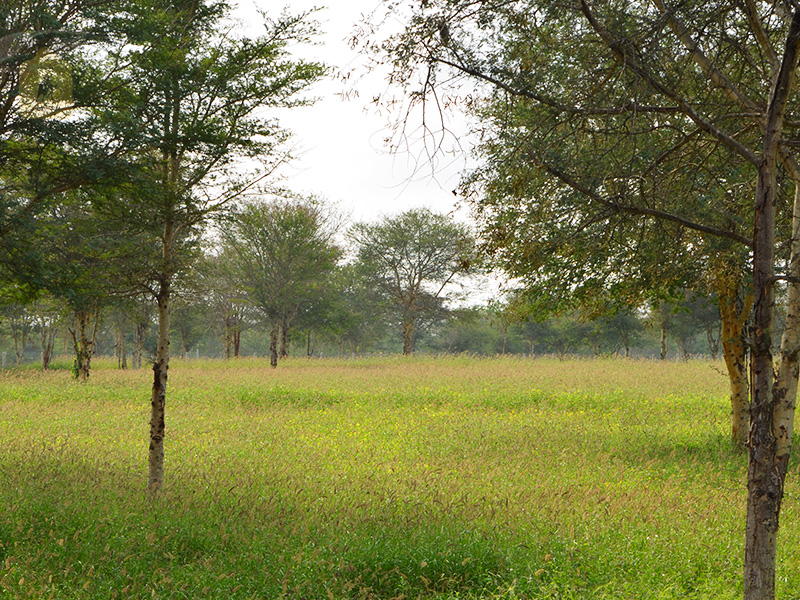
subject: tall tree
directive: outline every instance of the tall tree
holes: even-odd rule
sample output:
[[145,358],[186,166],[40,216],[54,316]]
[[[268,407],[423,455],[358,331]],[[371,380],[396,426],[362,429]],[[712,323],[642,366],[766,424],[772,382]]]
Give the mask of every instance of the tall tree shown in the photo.
[[[265,22],[265,35],[252,39],[236,36],[226,23],[230,5],[217,0],[140,0],[128,13],[120,15],[118,26],[135,45],[107,57],[107,67],[127,65],[112,78],[117,84],[117,93],[107,95],[105,106],[96,108],[94,113],[112,140],[123,139],[122,146],[137,148],[140,172],[150,177],[141,187],[134,208],[139,226],[153,233],[162,254],[152,270],[150,289],[158,305],[158,336],[151,401],[148,489],[155,492],[162,487],[164,471],[165,408],[169,359],[170,308],[173,284],[186,265],[186,249],[192,247],[203,224],[257,178],[266,176],[286,157],[279,147],[287,135],[265,111],[270,108],[292,106],[302,103],[297,94],[324,73],[321,65],[291,59],[288,53],[291,44],[307,41],[314,28],[307,15],[281,17]],[[261,172],[248,177],[235,170],[242,158],[259,158]]]
[[[489,181],[507,192],[508,203],[488,189],[484,214],[498,251],[515,246],[514,230],[541,232],[540,238],[574,239],[574,244],[556,244],[548,256],[565,257],[572,277],[587,265],[592,272],[615,274],[607,283],[647,280],[664,267],[701,261],[705,265],[724,264],[719,281],[743,281],[741,275],[727,276],[752,249],[752,389],[744,579],[746,600],[774,598],[777,528],[792,438],[800,345],[800,172],[792,138],[799,105],[792,94],[800,44],[800,8],[788,3],[655,1],[650,5],[599,0],[581,0],[568,6],[544,0],[519,0],[497,3],[486,0],[431,0],[414,7],[407,29],[384,45],[395,63],[395,81],[422,82],[415,99],[431,99],[442,68],[482,81],[489,94],[488,111],[477,105],[492,140]],[[783,279],[788,283],[787,323],[781,343],[777,368],[773,370],[772,326],[776,283]],[[504,217],[503,206],[526,205],[518,221]],[[538,184],[515,175],[521,168],[538,174]],[[719,292],[721,310],[735,294]],[[509,264],[524,254],[509,252]]]
[[423,208],[410,210],[393,217],[387,217],[376,223],[360,223],[352,227],[348,236],[357,246],[358,259],[365,273],[370,276],[398,311],[400,318],[404,355],[412,354],[415,331],[422,315],[439,307],[449,285],[457,276],[468,272],[475,258],[474,239],[465,226],[455,223],[446,216]]
[[252,202],[241,207],[223,233],[224,242],[228,256],[232,257],[245,298],[264,316],[270,328],[270,364],[274,369],[278,365],[280,339],[288,337],[288,329],[301,307],[313,302],[327,285],[340,254],[340,250],[333,241],[338,228],[338,220],[316,199],[274,199],[266,202]]

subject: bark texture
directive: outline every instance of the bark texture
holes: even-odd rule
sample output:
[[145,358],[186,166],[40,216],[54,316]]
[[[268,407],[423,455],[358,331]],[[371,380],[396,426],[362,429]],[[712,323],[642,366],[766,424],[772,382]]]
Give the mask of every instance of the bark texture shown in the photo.
[[[780,513],[789,454],[783,451],[791,445],[791,431],[781,432],[782,420],[780,405],[786,402],[784,390],[774,388],[772,341],[775,278],[774,257],[776,170],[785,108],[797,67],[800,38],[800,8],[793,15],[780,68],[770,98],[762,147],[762,157],[758,167],[754,229],[754,299],[752,365],[753,377],[751,410],[750,453],[748,468],[748,492],[744,576],[744,600],[774,600],[777,539]],[[779,437],[784,438],[779,451]]]
[[170,286],[169,281],[162,281],[157,298],[158,304],[158,341],[157,352],[153,366],[153,383],[151,395],[150,440],[149,448],[148,473],[147,490],[152,493],[158,492],[162,488],[164,476],[165,407],[167,383],[169,365],[170,295]]
[[747,297],[740,307],[738,298],[742,275],[732,275],[718,269],[715,278],[722,325],[721,343],[730,386],[731,416],[731,438],[736,447],[745,448],[749,436],[750,414],[750,391],[747,360],[748,354],[744,331],[752,308],[752,296]]
[[84,381],[88,380],[90,373],[91,359],[94,351],[99,315],[99,309],[92,310],[86,309],[77,311],[75,315],[76,323],[76,328],[69,330],[72,338],[74,354],[75,354],[74,373],[76,378],[80,381]]
[[415,322],[413,317],[405,317],[402,324],[403,340],[403,355],[409,355],[413,354],[414,347],[413,346],[413,339],[415,328]]

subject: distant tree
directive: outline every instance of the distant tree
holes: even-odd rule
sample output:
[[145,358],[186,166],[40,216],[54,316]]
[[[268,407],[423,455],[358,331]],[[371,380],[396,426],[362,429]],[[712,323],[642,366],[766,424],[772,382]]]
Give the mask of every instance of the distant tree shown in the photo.
[[238,278],[238,284],[248,302],[262,314],[270,328],[270,363],[273,368],[278,364],[280,342],[288,337],[288,331],[299,310],[318,299],[320,291],[325,289],[341,252],[333,240],[339,221],[316,199],[274,199],[266,202],[250,202],[237,209],[222,233],[225,252],[234,265]]
[[498,340],[499,334],[496,327],[492,326],[491,319],[483,307],[468,307],[453,309],[446,320],[437,327],[431,343],[434,350],[450,353],[465,353],[490,354],[494,353],[499,345],[505,346],[507,339]]
[[115,298],[131,293],[146,274],[147,238],[141,235],[131,235],[125,223],[96,210],[92,191],[73,192],[74,197],[40,211],[37,220],[37,228],[29,232],[29,246],[14,264],[20,278],[26,279],[65,306],[71,315],[70,333],[75,357],[74,364],[74,375],[83,382],[88,378],[102,310],[112,304]]
[[356,244],[358,260],[364,271],[400,314],[404,356],[412,353],[415,332],[419,321],[426,313],[439,309],[449,286],[458,275],[467,273],[475,260],[474,240],[466,226],[455,223],[448,217],[423,208],[410,210],[394,217],[387,217],[375,224],[361,223],[351,227],[349,239]]
[[643,329],[643,323],[637,314],[635,310],[629,308],[620,310],[610,316],[601,317],[600,319],[603,329],[608,332],[608,337],[615,348],[615,352],[619,349],[624,350],[624,356],[629,358],[631,347],[640,340]]
[[34,317],[29,310],[28,305],[16,303],[4,306],[3,315],[4,320],[7,325],[12,337],[14,345],[15,360],[17,365],[21,365],[24,359],[25,350],[29,343],[29,338],[33,331],[35,322]]
[[39,334],[41,355],[42,369],[48,371],[51,362],[54,350],[55,340],[59,330],[63,325],[64,308],[62,304],[58,302],[50,295],[44,294],[39,297],[30,305],[29,309],[34,316],[35,324]]
[[239,358],[242,332],[247,324],[247,310],[249,306],[245,298],[244,292],[239,286],[239,279],[236,271],[234,257],[229,255],[229,250],[222,248],[215,254],[206,254],[198,266],[207,298],[214,310],[216,327],[221,339],[223,347],[223,355],[225,359]]
[[205,296],[200,294],[195,294],[185,289],[182,294],[175,296],[172,311],[172,333],[177,335],[179,345],[178,356],[186,358],[191,350],[196,347],[200,340],[211,330],[213,321],[213,308],[209,305]]
[[322,329],[325,336],[333,340],[341,358],[346,345],[348,351],[354,355],[379,338],[386,325],[386,314],[389,309],[385,304],[385,298],[372,287],[362,268],[357,261],[337,266],[332,275],[326,296],[327,308]]

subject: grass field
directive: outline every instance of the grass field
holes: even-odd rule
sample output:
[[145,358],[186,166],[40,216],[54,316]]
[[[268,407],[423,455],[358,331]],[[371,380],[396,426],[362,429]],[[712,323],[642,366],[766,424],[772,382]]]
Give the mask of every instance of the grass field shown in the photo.
[[[740,597],[746,457],[729,448],[726,378],[719,362],[664,363],[615,360],[441,358],[287,361],[273,372],[263,361],[172,361],[167,408],[166,490],[155,500],[144,495],[151,372],[116,371],[101,362],[85,386],[71,380],[69,372],[3,371],[0,389],[0,598],[253,598],[336,599],[404,598],[723,599]],[[800,531],[796,463],[788,480],[779,545],[779,597],[800,599]]]

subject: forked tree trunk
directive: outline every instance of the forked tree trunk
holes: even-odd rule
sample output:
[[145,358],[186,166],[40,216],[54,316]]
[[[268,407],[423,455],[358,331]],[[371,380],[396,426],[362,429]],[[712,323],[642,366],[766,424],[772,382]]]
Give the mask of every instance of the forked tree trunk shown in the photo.
[[[786,375],[795,378],[793,383],[774,380],[772,345],[772,330],[775,293],[774,257],[776,169],[785,108],[797,66],[800,40],[800,8],[794,12],[787,36],[782,62],[770,96],[756,190],[753,251],[754,277],[754,305],[752,359],[753,384],[752,389],[750,445],[744,574],[744,600],[773,600],[775,596],[775,581],[777,534],[792,435],[797,368],[796,348],[785,348],[787,355],[782,350],[779,374],[785,369]],[[792,278],[800,274],[793,270],[798,268],[797,242],[793,239],[788,275]],[[788,325],[795,328],[788,336],[789,341],[797,336],[797,314]],[[796,220],[793,224],[793,236],[800,232]],[[794,206],[793,220],[798,218],[798,207]],[[782,345],[788,341],[785,336]]]
[[[80,310],[75,313],[76,325],[76,329],[70,329],[69,331],[72,337],[75,357],[74,373],[76,378],[81,381],[88,380],[90,373],[91,359],[93,354],[99,318],[99,309],[92,310]],[[91,336],[89,332],[90,325],[92,327]]]

